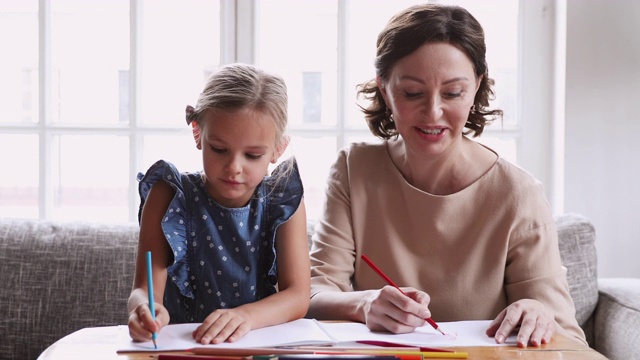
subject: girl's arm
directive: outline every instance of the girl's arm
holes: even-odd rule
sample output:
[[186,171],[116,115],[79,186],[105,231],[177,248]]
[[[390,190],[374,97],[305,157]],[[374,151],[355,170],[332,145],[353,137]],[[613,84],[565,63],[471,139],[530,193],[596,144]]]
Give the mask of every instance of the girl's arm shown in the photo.
[[[129,319],[128,324],[131,337],[136,341],[145,341],[150,340],[153,332],[158,332],[160,328],[169,323],[169,315],[163,304],[164,293],[167,276],[167,268],[173,259],[172,253],[164,235],[161,225],[162,219],[174,195],[174,191],[165,181],[158,181],[151,188],[141,213],[139,239],[133,287],[128,302]],[[152,251],[152,266],[155,308],[156,312],[156,322],[154,322],[148,304],[148,294],[145,255],[147,251]]]
[[278,286],[279,292],[267,298],[270,302],[264,305],[274,313],[269,316],[261,316],[264,322],[257,325],[261,327],[298,319],[304,317],[309,307],[310,289],[310,269],[309,248],[306,219],[306,208],[303,200],[296,213],[285,223],[280,226],[276,235],[276,245],[278,276]]
[[301,318],[305,315],[308,309],[310,293],[310,265],[306,225],[306,211],[303,200],[298,209],[290,219],[278,227],[275,243],[278,274],[278,292],[259,301],[226,310],[217,310],[207,317],[203,323],[193,334],[195,340],[203,344],[218,343],[225,341],[233,342],[251,330],[290,321]]

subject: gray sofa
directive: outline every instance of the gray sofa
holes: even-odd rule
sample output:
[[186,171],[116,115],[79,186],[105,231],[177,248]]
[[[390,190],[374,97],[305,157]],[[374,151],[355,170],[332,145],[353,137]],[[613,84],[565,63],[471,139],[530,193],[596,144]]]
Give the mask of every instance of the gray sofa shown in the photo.
[[[60,223],[40,220],[0,219],[0,273],[7,283],[0,293],[0,357],[8,359],[36,359],[43,350],[61,337],[85,327],[127,324],[126,302],[131,288],[138,230],[137,224],[102,224],[79,222]],[[640,279],[598,279],[596,271],[595,230],[588,220],[578,215],[567,214],[557,218],[562,258],[567,269],[571,292],[577,307],[577,318],[588,335],[590,345],[610,359],[640,359]],[[308,231],[314,231],[311,223]]]

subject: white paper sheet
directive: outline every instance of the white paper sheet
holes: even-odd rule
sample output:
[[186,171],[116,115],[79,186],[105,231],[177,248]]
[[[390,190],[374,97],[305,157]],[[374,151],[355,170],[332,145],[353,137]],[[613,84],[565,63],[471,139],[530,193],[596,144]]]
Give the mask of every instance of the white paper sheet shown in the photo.
[[[370,331],[364,324],[347,322],[328,322],[320,323],[315,320],[307,319],[300,319],[287,323],[251,331],[234,343],[225,343],[213,345],[202,345],[195,342],[191,334],[199,324],[181,324],[169,325],[162,329],[157,338],[158,351],[186,350],[200,346],[224,348],[257,348],[268,347],[330,345],[338,346],[342,343],[351,343],[361,340],[369,340],[384,341],[415,346],[436,347],[479,346],[499,346],[494,339],[487,336],[485,332],[491,321],[468,321],[439,323],[440,328],[448,335],[443,335],[427,325],[407,334],[395,334]],[[134,342],[127,336],[121,338],[118,352],[155,351],[153,342]],[[511,336],[504,345],[516,345],[515,336]]]
[[[439,323],[439,327],[447,335],[443,335],[429,325],[416,329],[414,332],[402,334],[393,334],[385,332],[372,332],[364,324],[347,322],[323,323],[320,325],[335,338],[340,342],[370,340],[391,342],[414,346],[435,347],[480,346],[500,346],[495,343],[495,339],[484,334],[492,321],[461,321],[459,322],[445,322]],[[515,335],[507,338],[506,345],[516,345],[516,340]]]
[[[305,319],[301,319],[279,325],[262,328],[251,331],[234,343],[224,343],[206,346],[224,348],[251,348],[284,346],[325,345],[332,344],[332,339],[317,325],[315,320]],[[185,350],[204,345],[195,342],[191,334],[200,324],[190,323],[169,325],[165,327],[158,333],[156,342],[158,346],[157,351]],[[133,342],[129,336],[121,342],[118,352],[155,351],[153,342]]]

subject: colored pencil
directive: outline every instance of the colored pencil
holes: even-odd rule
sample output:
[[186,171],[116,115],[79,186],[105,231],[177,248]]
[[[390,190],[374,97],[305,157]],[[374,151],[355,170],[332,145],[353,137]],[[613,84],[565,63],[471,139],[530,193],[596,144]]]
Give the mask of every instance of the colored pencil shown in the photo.
[[[315,354],[282,355],[276,355],[272,357],[255,357],[251,360],[404,360],[404,359],[392,354],[346,354],[342,353],[326,354],[321,354],[317,353]],[[405,359],[408,360],[415,360],[413,359]]]
[[421,360],[427,358],[447,358],[464,359],[468,357],[468,352],[453,352],[431,351],[402,351],[386,350],[388,351],[365,348],[361,350],[352,350],[344,352],[334,352],[330,351],[324,352],[315,352],[319,355],[327,355],[332,356],[345,354],[360,355],[383,356],[387,355],[392,356],[399,360]]
[[263,355],[276,355],[299,354],[313,354],[316,352],[312,350],[276,348],[229,348],[207,347],[197,347],[186,350],[192,354],[203,355],[230,356],[236,356],[241,357]]
[[[405,293],[380,269],[364,254],[362,254],[361,257],[364,262],[368,265],[380,276],[390,285],[397,289],[406,296],[408,295]],[[430,318],[424,319],[436,330],[440,332],[443,336],[445,334],[439,327],[437,323]]]
[[[146,254],[147,281],[148,288],[148,292],[149,306],[154,323],[156,319],[155,313],[154,298],[153,288],[152,267],[152,262],[151,251],[147,251]],[[155,331],[152,335],[152,340],[154,344],[154,348],[157,349],[157,335]]]
[[421,347],[391,342],[371,340],[359,340],[355,342],[362,344],[378,346],[383,347],[387,349],[412,350],[427,352],[455,352],[454,350],[426,347]]
[[199,360],[197,359],[206,360],[252,360],[252,357],[223,356],[206,356],[190,354],[172,354],[159,354],[156,360]]
[[[188,350],[194,355],[178,355],[186,360],[190,356],[194,359],[200,358],[205,359],[219,360],[228,359],[235,355],[237,359],[270,360],[286,359],[293,360],[314,359],[318,360],[341,359],[359,359],[363,358],[380,359],[392,358],[396,360],[418,360],[434,358],[434,359],[443,358],[464,359],[468,358],[468,352],[451,352],[433,351],[429,352],[421,351],[396,351],[390,350],[386,351],[382,350],[364,348],[360,350],[342,351],[318,351],[312,352],[302,351],[298,352],[292,351],[281,351],[284,349],[270,348],[236,349],[217,349],[200,347]],[[180,360],[181,358],[175,357],[170,360]],[[210,355],[204,357],[197,355]]]
[[362,349],[364,350],[351,350],[340,352],[342,351],[319,351],[314,354],[319,355],[332,356],[345,355],[346,357],[353,356],[391,356],[398,360],[423,360],[423,354],[418,352],[412,353],[404,352],[406,353],[397,353],[393,351],[380,351],[373,349],[369,350]]

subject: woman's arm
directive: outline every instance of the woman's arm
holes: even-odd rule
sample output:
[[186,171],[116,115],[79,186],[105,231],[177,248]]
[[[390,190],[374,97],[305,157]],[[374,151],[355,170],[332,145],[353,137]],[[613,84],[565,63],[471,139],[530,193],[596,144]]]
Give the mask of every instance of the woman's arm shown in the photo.
[[[352,198],[350,184],[365,180],[353,177],[362,176],[352,172],[347,164],[356,160],[349,158],[349,150],[342,150],[330,171],[326,189],[324,210],[316,230],[311,251],[311,276],[312,296],[307,317],[325,320],[345,320],[365,323],[372,330],[386,330],[398,333],[409,332],[425,324],[424,318],[431,316],[427,307],[430,299],[426,293],[406,288],[409,298],[396,289],[390,286],[377,289],[359,291],[353,288],[352,281],[355,271],[356,255],[355,234],[363,229],[354,228],[352,221],[352,201],[364,201]],[[360,194],[365,197],[378,194]],[[371,271],[369,276],[376,277],[375,273]]]
[[538,182],[519,181],[520,187],[518,195],[518,217],[513,221],[514,229],[510,237],[504,280],[504,287],[509,305],[498,315],[487,331],[488,336],[494,336],[499,344],[514,331],[518,332],[517,340],[519,346],[539,346],[549,342],[556,332],[576,339],[586,344],[585,337],[575,318],[575,309],[566,279],[566,271],[562,266],[559,250],[557,228],[542,187]]
[[[133,287],[128,302],[129,319],[128,324],[131,337],[137,341],[143,341],[150,340],[153,332],[158,332],[160,328],[169,323],[169,315],[163,304],[164,293],[167,276],[167,268],[172,260],[173,256],[162,229],[161,222],[164,215],[174,194],[173,189],[163,181],[158,181],[151,188],[141,213],[139,239]],[[154,322],[148,304],[148,293],[145,255],[148,250],[152,252],[152,264],[155,310],[156,310],[156,322]]]

